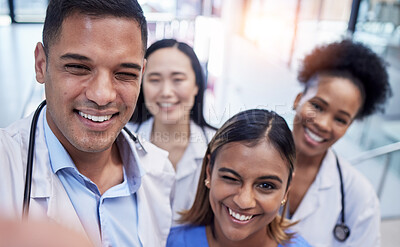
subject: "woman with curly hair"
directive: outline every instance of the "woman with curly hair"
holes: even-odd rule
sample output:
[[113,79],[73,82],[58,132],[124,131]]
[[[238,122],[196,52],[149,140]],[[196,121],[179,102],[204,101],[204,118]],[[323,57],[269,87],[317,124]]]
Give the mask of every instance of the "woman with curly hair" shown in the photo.
[[292,134],[284,119],[274,112],[260,109],[255,109],[238,113],[226,122],[217,132],[209,144],[204,158],[195,201],[191,209],[183,213],[180,222],[187,225],[172,228],[167,241],[167,247],[186,247],[243,246],[250,247],[254,246],[274,247],[279,246],[302,247],[309,246],[303,238],[288,229],[293,224],[283,217],[278,216],[280,210],[285,204],[290,187],[294,166],[296,152]]
[[342,158],[336,156],[331,146],[344,135],[354,120],[363,118],[383,108],[383,104],[390,95],[391,91],[384,62],[374,53],[363,45],[347,40],[316,48],[310,55],[306,56],[298,76],[299,81],[305,84],[305,90],[297,95],[293,106],[296,112],[292,131],[297,151],[296,174],[293,180],[292,187],[288,202],[288,216],[295,221],[301,221],[294,227],[312,246],[380,246],[380,216],[379,201],[373,188],[366,178]]

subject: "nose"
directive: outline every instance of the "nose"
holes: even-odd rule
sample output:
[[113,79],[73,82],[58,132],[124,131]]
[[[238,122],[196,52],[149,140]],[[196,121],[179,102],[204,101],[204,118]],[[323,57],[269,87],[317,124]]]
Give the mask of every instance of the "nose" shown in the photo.
[[233,202],[241,209],[247,209],[254,208],[256,205],[256,201],[255,196],[253,191],[252,186],[242,186],[238,192],[233,198]]
[[86,91],[86,97],[91,101],[96,103],[96,104],[100,106],[104,106],[115,100],[117,94],[115,89],[114,86],[112,78],[113,76],[108,73],[99,73],[96,77],[91,80],[88,85]]
[[169,97],[173,95],[173,90],[174,92],[173,86],[171,82],[172,81],[166,80],[162,83],[161,94],[161,96],[164,97]]
[[318,114],[315,120],[315,124],[316,124],[318,129],[321,131],[327,132],[331,130],[332,126],[332,119],[330,115],[328,114]]

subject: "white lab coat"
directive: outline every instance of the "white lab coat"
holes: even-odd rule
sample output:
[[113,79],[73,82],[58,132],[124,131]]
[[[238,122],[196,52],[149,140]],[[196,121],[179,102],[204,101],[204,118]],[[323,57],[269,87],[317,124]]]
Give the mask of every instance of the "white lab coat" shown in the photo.
[[[142,178],[142,183],[137,192],[138,230],[138,236],[144,247],[165,246],[172,222],[172,214],[170,201],[175,175],[168,158],[168,153],[147,142],[141,142],[148,154],[140,150],[136,150],[135,144],[125,131],[121,131],[133,150],[136,158],[146,173]],[[46,110],[42,110],[37,124],[31,195],[29,218],[49,218],[62,225],[87,235],[61,182],[51,169],[48,151],[44,135],[43,117]],[[7,217],[21,217],[22,209],[29,136],[32,115],[30,117],[20,120],[5,129],[0,129],[0,213]]]
[[332,150],[328,150],[316,177],[296,211],[292,218],[293,221],[301,220],[293,229],[306,239],[312,246],[319,247],[337,246],[372,247],[376,247],[380,246],[380,214],[379,201],[372,186],[366,178],[348,163],[339,157],[339,160],[343,176],[345,199],[345,223],[350,229],[350,236],[344,243],[340,242],[335,239],[333,233],[333,229],[340,219],[341,203],[340,180],[335,156]]
[[[172,210],[173,208],[173,217],[174,221],[173,225],[177,225],[176,220],[180,218],[180,214],[177,212],[190,209],[194,201],[197,190],[203,159],[208,145],[216,131],[213,129],[206,127],[203,129],[192,121],[190,123],[190,142],[176,168],[176,176],[175,174],[176,184],[173,199]],[[142,123],[139,128],[137,124],[128,123],[127,126],[130,130],[134,131],[147,140],[150,140],[154,119],[150,117],[150,119]]]

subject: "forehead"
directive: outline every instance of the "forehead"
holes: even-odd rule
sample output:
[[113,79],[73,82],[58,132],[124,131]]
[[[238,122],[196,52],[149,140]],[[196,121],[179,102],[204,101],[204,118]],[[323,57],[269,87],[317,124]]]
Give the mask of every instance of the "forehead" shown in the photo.
[[[317,77],[316,81],[312,85],[307,91],[305,97],[306,99],[310,99],[314,97],[318,97],[321,98],[332,106],[338,107],[347,112],[354,116],[358,111],[361,106],[362,102],[362,97],[361,92],[354,82],[347,78],[338,77],[334,76],[322,75]],[[340,102],[340,104],[337,103]]]
[[106,52],[125,52],[130,56],[129,52],[133,52],[143,57],[141,31],[138,23],[133,19],[122,17],[109,16],[107,15],[96,17],[78,13],[73,13],[64,19],[60,29],[59,36],[55,39],[55,43],[51,45],[50,50],[54,47],[58,48],[58,49],[75,47],[77,49],[81,48],[82,51],[89,50],[95,46],[104,48]]
[[169,47],[167,48],[162,48],[155,51],[149,56],[147,58],[147,70],[158,69],[172,70],[175,69],[183,69],[193,71],[191,64],[190,58],[184,53],[175,47]]
[[234,142],[226,144],[220,149],[215,160],[214,171],[217,171],[219,168],[224,167],[230,168],[234,170],[244,177],[250,177],[254,178],[273,174],[279,176],[283,179],[288,179],[289,171],[287,160],[283,159],[280,153],[267,141],[262,141],[254,146],[249,146],[241,142]]

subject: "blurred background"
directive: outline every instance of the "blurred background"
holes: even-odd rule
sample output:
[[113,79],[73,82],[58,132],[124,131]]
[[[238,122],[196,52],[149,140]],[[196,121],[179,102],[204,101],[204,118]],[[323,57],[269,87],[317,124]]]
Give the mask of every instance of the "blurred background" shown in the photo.
[[[380,55],[387,61],[389,74],[393,95],[386,106],[386,111],[353,124],[346,135],[335,146],[336,151],[347,158],[371,181],[381,201],[382,223],[382,246],[397,246],[400,241],[400,29],[400,0],[193,0],[139,0],[147,18],[149,31],[149,44],[163,38],[174,38],[188,43],[193,46],[203,66],[207,79],[207,85],[205,115],[210,124],[218,127],[228,118],[239,111],[251,108],[266,108],[275,111],[286,118],[290,126],[293,119],[292,102],[301,88],[296,79],[296,74],[302,58],[316,46],[346,38],[351,38],[368,46]],[[41,41],[41,33],[48,0],[0,0],[0,115],[0,127],[5,127],[14,121],[31,113],[44,97],[43,87],[35,81],[33,52],[36,43]]]

